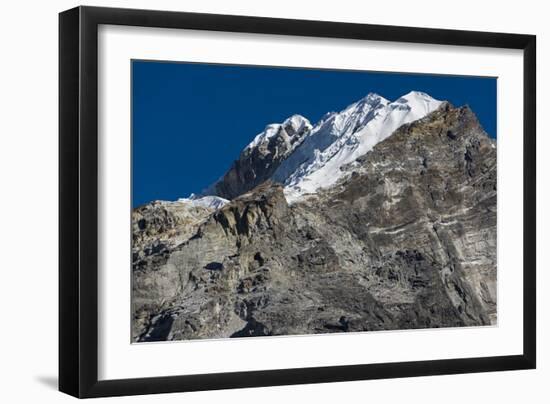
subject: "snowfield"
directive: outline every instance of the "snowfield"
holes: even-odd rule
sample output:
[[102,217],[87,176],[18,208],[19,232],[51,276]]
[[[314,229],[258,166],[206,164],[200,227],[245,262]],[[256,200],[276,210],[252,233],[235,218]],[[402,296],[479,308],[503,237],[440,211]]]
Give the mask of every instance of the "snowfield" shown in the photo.
[[[277,135],[282,127],[291,127],[295,133],[304,130],[308,131],[301,140],[292,146],[292,150],[276,169],[270,179],[284,185],[287,200],[291,203],[308,194],[314,193],[318,190],[330,187],[347,174],[342,168],[368,152],[378,143],[389,137],[394,131],[404,124],[410,123],[424,117],[438,108],[443,103],[422,92],[412,91],[392,102],[377,94],[371,93],[339,112],[329,112],[314,126],[303,116],[295,114],[288,118],[282,123],[270,124],[243,149],[242,154],[249,155],[256,148],[265,148],[270,138]],[[212,204],[219,207],[228,202],[225,199],[206,195],[214,194],[217,182],[205,189],[200,198],[193,195],[186,200],[192,200],[197,204]],[[205,198],[217,198],[222,200],[209,199]]]
[[312,128],[308,136],[298,148],[282,163],[273,176],[273,180],[284,184],[287,200],[292,201],[307,193],[315,193],[318,188],[328,188],[345,174],[341,167],[353,161],[371,150],[375,145],[388,137],[400,126],[422,118],[439,107],[442,101],[436,100],[424,93],[413,91],[392,102],[376,94],[372,93],[338,113],[330,114]]
[[186,203],[192,206],[198,206],[207,208],[211,208],[216,210],[222,207],[230,201],[223,198],[216,196],[196,196],[195,194],[191,194],[189,198],[179,198],[178,202],[182,203]]

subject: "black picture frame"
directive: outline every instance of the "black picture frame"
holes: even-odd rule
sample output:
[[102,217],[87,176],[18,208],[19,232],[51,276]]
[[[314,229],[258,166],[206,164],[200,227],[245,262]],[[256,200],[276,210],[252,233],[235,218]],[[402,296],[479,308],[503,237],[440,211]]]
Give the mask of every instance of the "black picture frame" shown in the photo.
[[[253,17],[142,10],[87,7],[78,7],[59,14],[59,304],[59,390],[79,398],[299,384],[510,370],[535,368],[536,362],[536,143],[536,37],[531,35],[479,32]],[[523,355],[340,366],[209,374],[98,381],[98,137],[98,28],[99,24],[170,28],[380,41],[518,49],[523,50],[524,65],[523,114],[524,168],[523,291]]]

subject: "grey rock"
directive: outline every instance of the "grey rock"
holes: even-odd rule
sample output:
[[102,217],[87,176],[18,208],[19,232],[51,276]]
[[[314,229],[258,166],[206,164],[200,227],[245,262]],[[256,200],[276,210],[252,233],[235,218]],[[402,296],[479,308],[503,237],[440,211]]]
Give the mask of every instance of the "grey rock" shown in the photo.
[[[473,113],[466,107],[456,108],[447,103],[423,119],[404,126],[345,169],[349,173],[332,188],[307,197],[289,206],[281,185],[267,181],[240,195],[219,210],[199,213],[188,225],[176,220],[162,209],[148,208],[134,214],[134,254],[147,257],[145,265],[134,260],[133,281],[133,337],[135,341],[147,341],[303,334],[489,325],[496,323],[496,144],[484,132]],[[143,217],[150,225],[145,232],[139,223]]]
[[213,192],[219,196],[228,199],[232,199],[254,188],[267,180],[272,176],[283,161],[300,145],[311,129],[310,125],[305,125],[296,128],[291,119],[282,124],[278,125],[278,129],[276,134],[262,141],[253,147],[247,147],[241,153],[238,160],[235,161],[225,175],[214,186]]

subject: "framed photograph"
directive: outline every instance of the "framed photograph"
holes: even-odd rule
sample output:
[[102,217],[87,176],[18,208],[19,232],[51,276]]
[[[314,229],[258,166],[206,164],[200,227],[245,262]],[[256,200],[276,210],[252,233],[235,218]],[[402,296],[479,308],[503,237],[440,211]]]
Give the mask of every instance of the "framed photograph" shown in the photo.
[[59,77],[60,81],[60,260],[59,389],[78,398],[480,372],[536,368],[535,227],[535,36],[525,35],[157,11],[80,7],[60,13]]

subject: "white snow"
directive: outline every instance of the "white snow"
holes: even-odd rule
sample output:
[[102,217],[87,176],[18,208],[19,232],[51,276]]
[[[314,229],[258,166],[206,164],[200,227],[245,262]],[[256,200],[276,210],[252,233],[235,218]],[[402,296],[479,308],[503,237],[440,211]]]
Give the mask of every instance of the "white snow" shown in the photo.
[[300,132],[302,129],[307,128],[311,130],[312,126],[308,119],[298,114],[294,114],[283,122],[283,126],[285,127],[289,126],[293,128],[295,132]]
[[198,206],[207,208],[218,209],[222,207],[230,201],[223,198],[216,196],[196,196],[195,194],[191,194],[189,198],[182,198],[178,199],[178,202],[183,203],[189,204],[192,206]]
[[263,143],[279,133],[282,127],[286,128],[290,127],[296,132],[301,132],[304,128],[311,129],[312,126],[308,119],[298,114],[295,114],[288,118],[282,123],[273,123],[266,126],[264,130],[260,133],[246,146],[244,150],[252,149]]
[[375,145],[389,136],[400,126],[422,118],[439,107],[441,102],[424,93],[413,91],[392,102],[376,94],[370,94],[338,113],[328,114],[314,127],[302,143],[281,165],[273,175],[273,179],[284,184],[287,200],[292,201],[307,193],[314,193],[319,188],[328,188],[346,173],[341,170],[342,165],[350,163],[371,150]]
[[[438,108],[443,103],[422,92],[412,91],[392,102],[377,94],[371,93],[339,112],[328,112],[314,127],[307,119],[300,115],[293,115],[281,123],[270,124],[243,149],[244,154],[268,142],[271,137],[275,136],[284,128],[286,133],[282,138],[291,145],[290,139],[296,133],[301,133],[307,128],[304,138],[292,144],[290,153],[273,174],[272,180],[281,183],[285,186],[285,194],[288,201],[292,202],[308,194],[314,193],[319,189],[330,187],[347,174],[341,167],[353,162],[359,157],[369,152],[375,145],[388,137],[399,127],[422,118]],[[229,201],[222,198],[211,196],[192,197],[179,201],[190,201],[198,206],[220,207]],[[203,191],[202,195],[214,193],[216,182]]]

